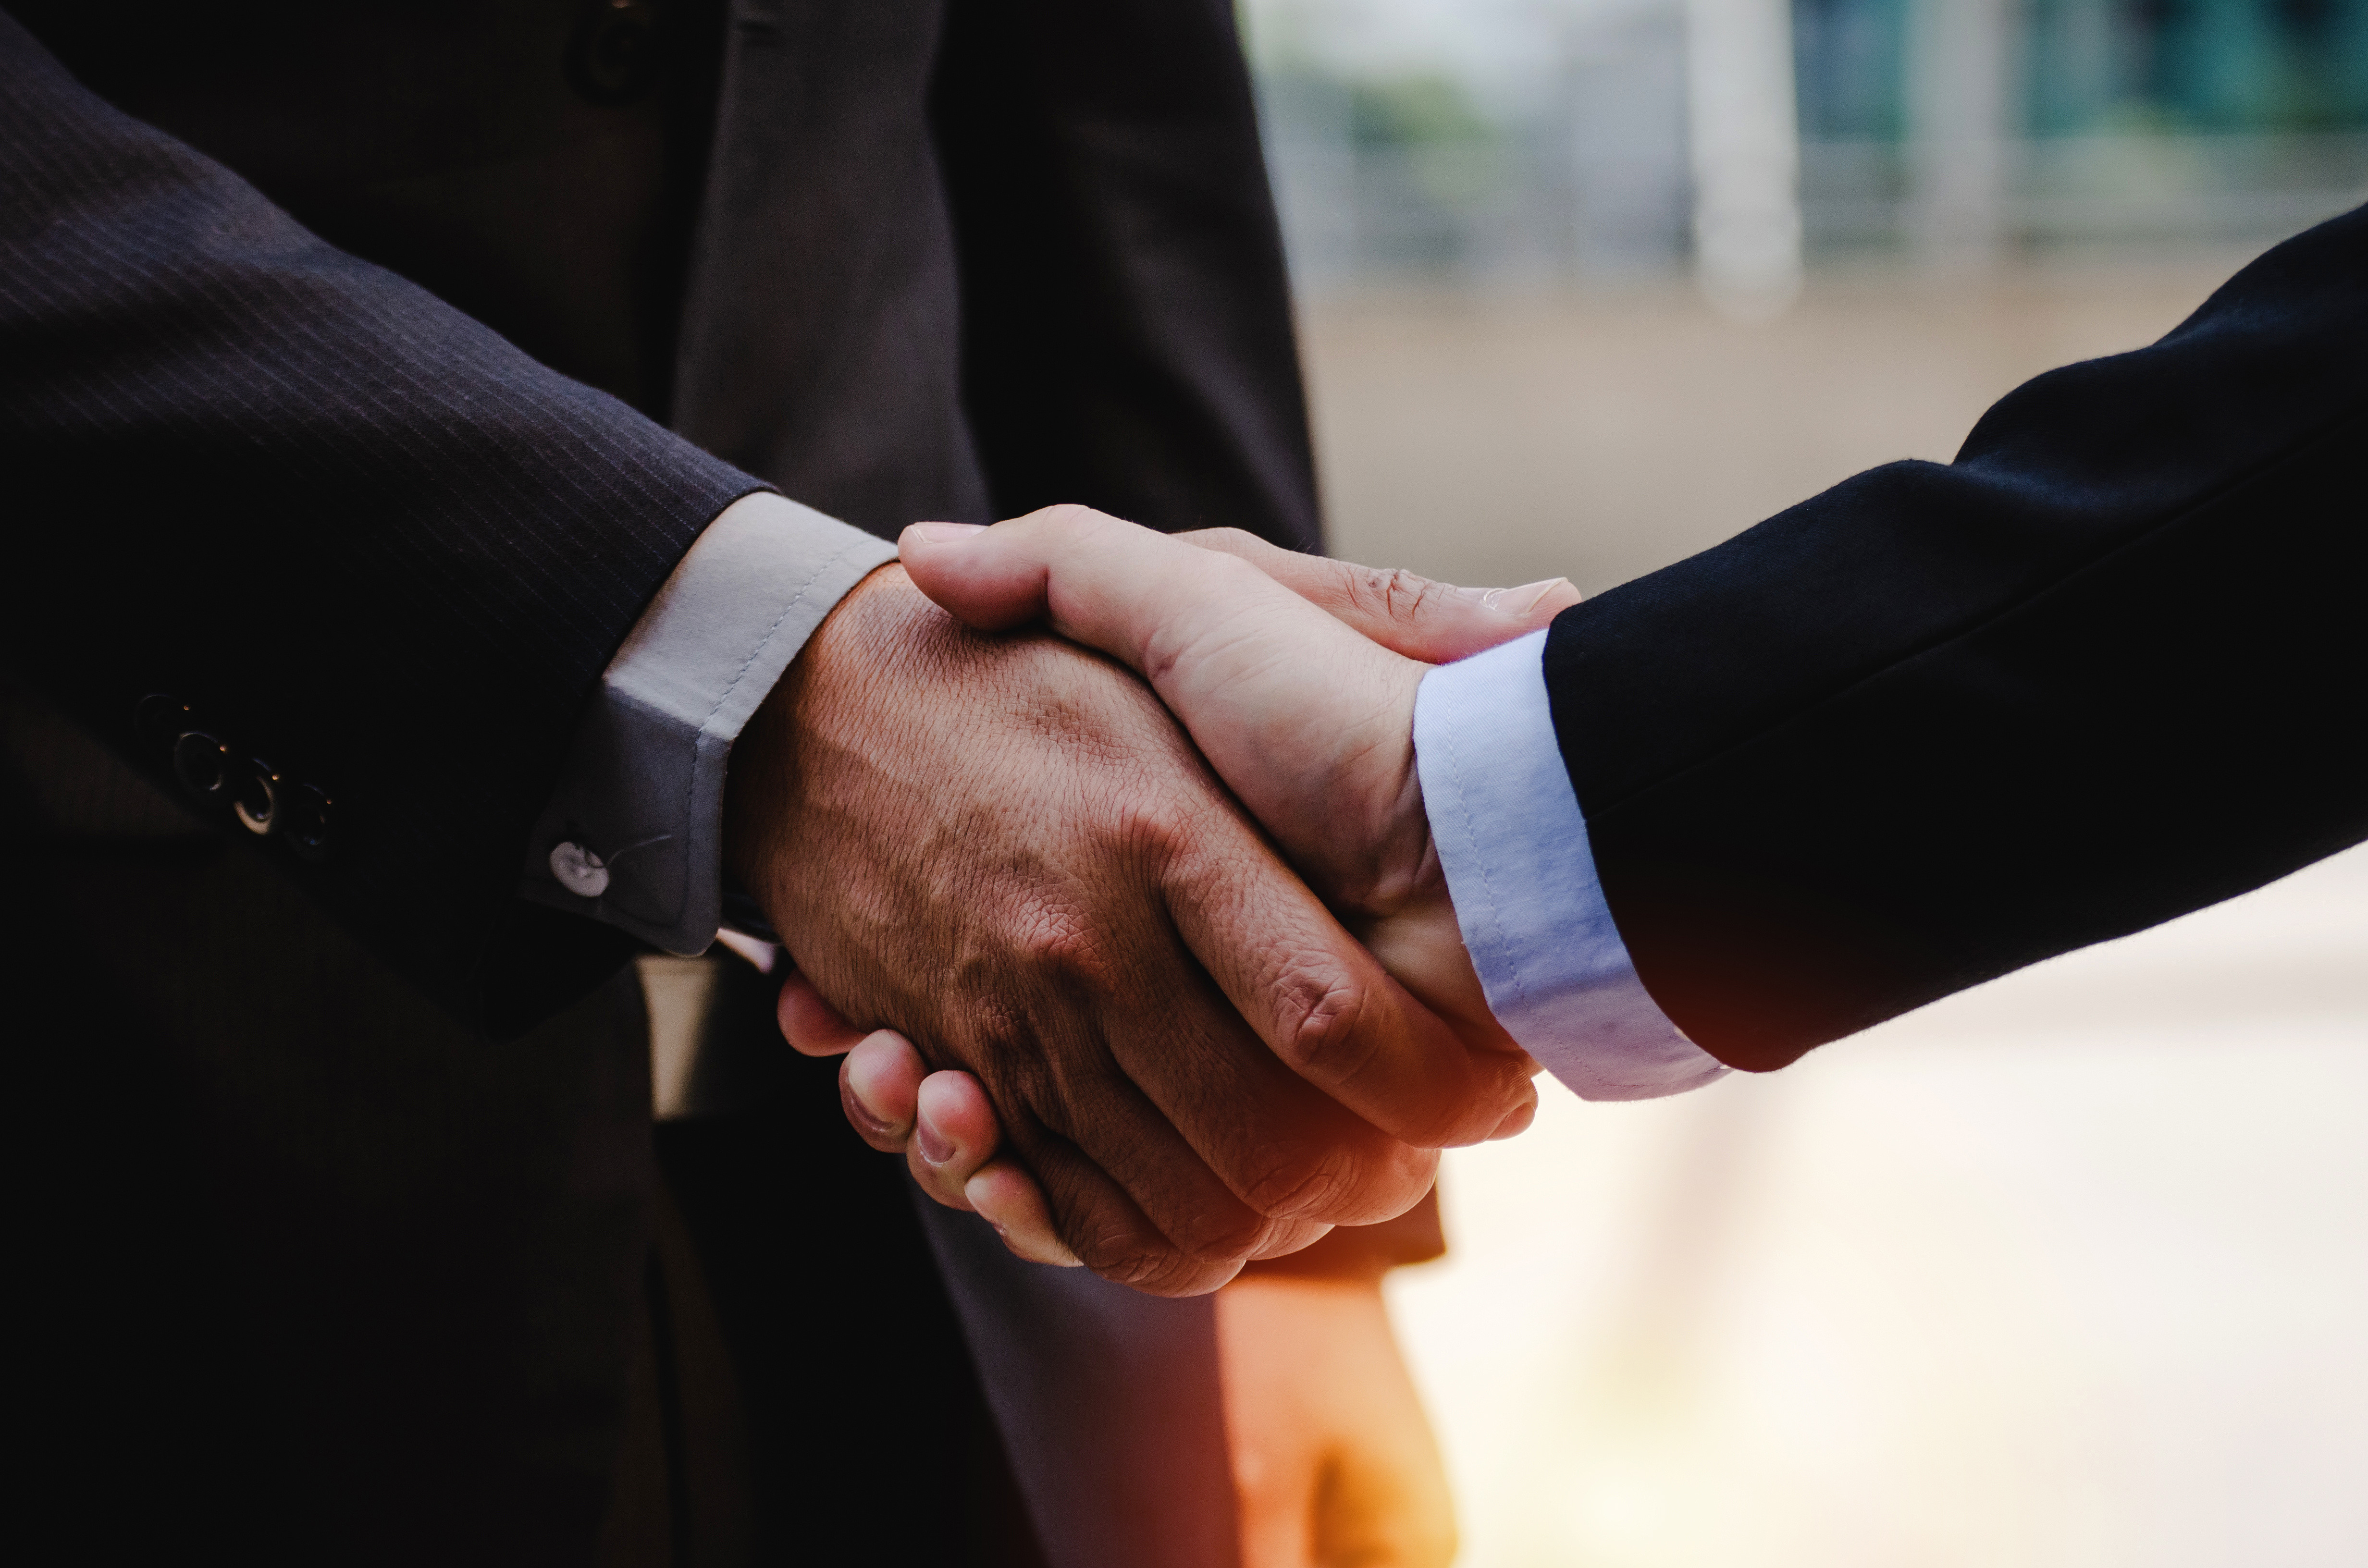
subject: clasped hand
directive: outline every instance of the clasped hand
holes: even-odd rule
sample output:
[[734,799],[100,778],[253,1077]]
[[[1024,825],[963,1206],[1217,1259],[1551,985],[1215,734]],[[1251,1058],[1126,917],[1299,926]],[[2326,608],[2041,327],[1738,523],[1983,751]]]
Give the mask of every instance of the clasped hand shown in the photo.
[[1517,1132],[1534,1112],[1533,1064],[1493,1019],[1463,948],[1422,806],[1410,735],[1416,688],[1426,668],[1542,626],[1578,597],[1564,582],[1488,595],[1291,553],[1228,530],[1169,538],[1080,507],[1056,507],[989,528],[924,523],[825,622],[737,745],[725,819],[730,869],[760,899],[798,967],[780,1001],[783,1033],[803,1051],[848,1053],[840,1079],[849,1120],[873,1147],[905,1151],[916,1179],[939,1201],[981,1212],[1023,1257],[1072,1264],[1161,1294],[1213,1290],[1249,1258],[1293,1251],[1338,1223],[1372,1222],[1404,1210],[1429,1187],[1439,1148]]

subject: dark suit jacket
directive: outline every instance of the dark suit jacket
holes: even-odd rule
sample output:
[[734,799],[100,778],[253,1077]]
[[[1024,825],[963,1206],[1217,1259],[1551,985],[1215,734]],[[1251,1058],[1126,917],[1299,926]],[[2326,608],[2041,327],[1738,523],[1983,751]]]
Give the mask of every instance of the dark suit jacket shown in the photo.
[[282,868],[408,972],[469,1013],[516,1027],[612,968],[621,949],[591,927],[533,915],[509,895],[522,841],[553,779],[574,717],[613,650],[706,520],[760,483],[882,533],[921,517],[986,518],[1056,499],[1086,500],[1161,527],[1232,523],[1299,546],[1315,542],[1313,483],[1279,245],[1230,12],[1216,0],[1106,5],[1075,0],[743,0],[735,6],[591,0],[228,6],[17,0],[0,25],[0,422],[21,585],[6,633],[11,664],[87,727],[154,771],[130,722],[141,697],[167,691],[336,801],[343,846],[330,864]]
[[[529,824],[552,786],[576,713],[620,642],[700,528],[733,497],[763,483],[883,534],[921,517],[984,519],[1057,499],[1082,500],[1169,528],[1213,523],[1310,546],[1316,517],[1283,271],[1230,10],[1220,0],[248,0],[199,11],[162,0],[8,0],[0,19],[0,448],[12,584],[0,643],[13,681],[0,705],[10,891],[0,961],[19,1038],[12,1199],[29,1217],[12,1409],[39,1461],[19,1471],[28,1538],[70,1532],[80,1556],[150,1559],[233,1541],[248,1560],[580,1562],[599,1547],[630,1360],[668,1292],[643,1289],[653,1175],[639,997],[605,928],[523,907],[511,894]],[[846,1538],[933,1559],[942,1539],[923,1514],[833,1490],[848,1475],[903,1475],[830,1445],[829,1399],[868,1398],[881,1413],[916,1409],[925,1393],[962,1407],[941,1357],[889,1360],[900,1319],[874,1309],[932,1268],[918,1223],[830,1321],[757,1324],[773,1388],[811,1402],[766,1414],[780,1475],[816,1489],[759,1556]],[[132,721],[145,695],[169,692],[334,808],[336,851],[316,863],[176,807],[166,759]],[[665,1153],[689,1205],[720,1170],[792,1189],[860,1182],[842,1217],[876,1219],[904,1202],[900,1177],[817,1168],[805,1143],[729,1134],[729,1152],[674,1141]],[[717,1281],[732,1302],[835,1301],[777,1266],[758,1288]],[[887,1367],[907,1381],[809,1383],[810,1369]],[[739,1209],[688,1222],[778,1235]]]
[[2136,930],[2252,888],[2368,837],[2368,524],[2358,495],[2368,439],[2368,209],[2334,220],[2268,252],[2155,346],[2042,375],[1989,410],[1952,463],[1899,462],[1859,475],[1710,551],[1565,611],[1551,629],[1544,659],[1554,721],[1610,905],[1645,986],[1681,1029],[1732,1065],[1772,1069],[1822,1043],[2045,957]]

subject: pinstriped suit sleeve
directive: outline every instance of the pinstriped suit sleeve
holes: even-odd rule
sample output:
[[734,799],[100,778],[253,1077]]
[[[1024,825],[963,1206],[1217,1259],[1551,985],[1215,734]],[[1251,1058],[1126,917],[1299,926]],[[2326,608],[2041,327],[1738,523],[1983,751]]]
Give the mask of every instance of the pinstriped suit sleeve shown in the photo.
[[551,795],[579,717],[628,633],[708,523],[759,483],[599,393],[553,373],[414,285],[326,245],[222,167],[97,100],[11,20],[0,16],[0,460],[9,474],[6,656],[17,671],[145,767],[162,769],[129,724],[143,694],[175,694],[236,746],[335,797],[343,844],[321,865],[262,846],[389,959],[454,1006],[495,1024],[524,1022],[609,967],[620,949],[594,925],[544,915],[516,898],[519,850]]
[[723,919],[721,826],[726,765],[733,742],[808,638],[856,582],[896,555],[895,545],[770,493],[736,501],[703,532],[611,662],[579,728],[560,784],[529,841],[520,892],[547,907],[591,916],[678,955],[704,951]]

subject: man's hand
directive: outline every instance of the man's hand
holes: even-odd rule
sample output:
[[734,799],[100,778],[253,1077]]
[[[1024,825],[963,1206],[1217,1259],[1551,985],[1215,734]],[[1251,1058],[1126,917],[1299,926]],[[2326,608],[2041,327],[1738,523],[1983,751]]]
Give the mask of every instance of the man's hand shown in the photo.
[[[1459,590],[1410,576],[1281,551],[1231,529],[1167,539],[1081,508],[1057,508],[987,530],[945,527],[909,530],[904,545],[929,588],[965,614],[999,625],[1061,611],[1089,594],[1102,596],[1059,622],[1147,670],[1247,801],[1273,815],[1278,835],[1324,887],[1331,867],[1329,892],[1354,910],[1349,918],[1483,1052],[1513,1050],[1490,1016],[1457,931],[1412,774],[1411,694],[1427,660],[1461,657],[1543,625],[1578,596],[1562,580],[1510,590]],[[1064,1249],[1025,1169],[1003,1153],[996,1112],[977,1081],[960,1070],[931,1074],[916,1051],[893,1032],[869,1037],[835,1019],[805,982],[793,976],[782,995],[783,1031],[807,1050],[855,1050],[841,1078],[850,1120],[874,1147],[904,1150],[919,1184],[943,1203],[981,1212],[1020,1256],[1059,1262]],[[1507,1136],[1526,1125],[1533,1100],[1494,1134]],[[1374,891],[1393,888],[1404,895],[1393,909]],[[1346,780],[1344,806],[1329,793],[1334,780]]]
[[907,528],[900,548],[915,584],[965,623],[991,630],[1034,622],[1115,657],[1145,676],[1225,783],[1392,973],[1455,1027],[1475,1051],[1519,1052],[1491,1014],[1463,944],[1422,802],[1411,736],[1416,690],[1431,660],[1457,657],[1541,625],[1578,597],[1566,583],[1538,585],[1516,610],[1417,578],[1292,554],[1235,534],[1169,538],[1082,507],[1063,506],[984,529],[929,523]]
[[1435,1145],[1479,1140],[1535,1104],[1520,1060],[1471,1050],[1383,971],[1277,857],[1147,689],[1102,660],[1047,636],[984,637],[955,625],[892,566],[871,576],[825,622],[736,744],[726,802],[726,865],[761,903],[816,998],[867,1028],[893,1028],[991,1097],[1001,1131],[1042,1184],[1058,1241],[1099,1271],[1147,1290],[1178,1293],[1213,1289],[1247,1256],[1291,1249],[1334,1223],[1380,1220],[1417,1201],[1432,1176]]

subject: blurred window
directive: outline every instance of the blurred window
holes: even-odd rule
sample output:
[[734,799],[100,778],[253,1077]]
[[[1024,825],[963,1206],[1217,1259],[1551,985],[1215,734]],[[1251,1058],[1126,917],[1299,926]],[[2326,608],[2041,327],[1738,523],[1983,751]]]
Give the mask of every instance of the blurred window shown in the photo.
[[1800,132],[1805,138],[1826,141],[1896,140],[1905,133],[1907,0],[1794,0],[1793,11]]
[[2032,0],[2026,49],[2029,126],[2038,135],[2126,131],[2251,132],[2344,130],[2368,126],[2368,0]]

